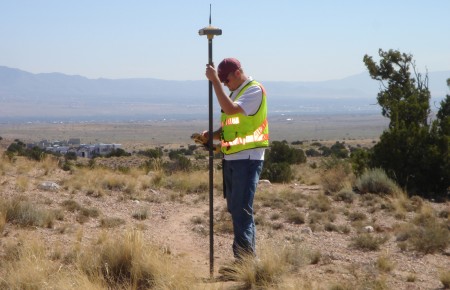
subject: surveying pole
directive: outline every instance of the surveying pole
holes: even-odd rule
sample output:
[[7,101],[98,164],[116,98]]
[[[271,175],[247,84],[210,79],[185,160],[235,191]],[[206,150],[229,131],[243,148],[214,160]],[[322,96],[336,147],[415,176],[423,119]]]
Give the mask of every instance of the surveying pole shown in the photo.
[[[213,218],[214,218],[213,211],[213,163],[214,156],[213,141],[213,86],[211,81],[209,81],[209,127],[208,134],[209,138],[208,142],[209,154],[209,224],[210,246],[210,278],[213,278],[214,272],[214,246],[213,227],[214,223]],[[210,5],[209,26],[201,29],[198,32],[200,36],[206,35],[208,40],[208,64],[213,66],[212,53],[212,41],[215,35],[222,35],[222,30],[211,26],[211,3]]]

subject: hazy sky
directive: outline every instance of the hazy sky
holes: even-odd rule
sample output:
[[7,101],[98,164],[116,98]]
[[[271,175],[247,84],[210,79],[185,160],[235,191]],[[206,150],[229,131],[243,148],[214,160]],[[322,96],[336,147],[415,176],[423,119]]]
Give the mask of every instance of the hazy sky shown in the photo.
[[365,53],[377,57],[378,49],[394,49],[413,54],[419,72],[450,70],[450,0],[379,0],[375,1],[351,0],[285,0],[221,0],[153,0],[0,0],[0,65],[17,68],[35,73],[56,72],[93,78],[155,78],[171,80],[195,80],[204,79],[204,67],[208,60],[207,38],[198,36],[198,30],[208,25],[209,4],[212,4],[212,25],[223,29],[223,35],[214,38],[213,58],[217,65],[223,57],[236,57],[240,59],[246,72],[258,80],[315,81],[342,78],[366,71],[362,60]]

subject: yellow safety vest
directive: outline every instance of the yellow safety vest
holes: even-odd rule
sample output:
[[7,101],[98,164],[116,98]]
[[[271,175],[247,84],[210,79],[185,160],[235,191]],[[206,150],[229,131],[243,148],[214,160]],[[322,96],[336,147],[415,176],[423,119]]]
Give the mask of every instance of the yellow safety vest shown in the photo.
[[221,141],[221,151],[225,154],[231,154],[254,148],[269,147],[269,130],[267,118],[267,109],[266,92],[263,86],[259,83],[255,81],[251,81],[245,86],[241,90],[236,97],[235,101],[241,97],[249,87],[256,85],[261,87],[262,91],[262,102],[257,112],[253,115],[247,116],[241,113],[230,115],[223,113],[221,115],[221,124],[222,128]]

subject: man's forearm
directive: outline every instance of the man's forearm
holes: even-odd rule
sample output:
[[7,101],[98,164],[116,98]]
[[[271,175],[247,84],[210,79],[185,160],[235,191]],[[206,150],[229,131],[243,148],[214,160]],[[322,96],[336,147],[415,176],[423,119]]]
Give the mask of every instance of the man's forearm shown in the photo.
[[241,107],[233,102],[226,94],[220,81],[213,81],[213,85],[219,104],[221,108],[226,114],[231,115],[239,113],[243,113]]

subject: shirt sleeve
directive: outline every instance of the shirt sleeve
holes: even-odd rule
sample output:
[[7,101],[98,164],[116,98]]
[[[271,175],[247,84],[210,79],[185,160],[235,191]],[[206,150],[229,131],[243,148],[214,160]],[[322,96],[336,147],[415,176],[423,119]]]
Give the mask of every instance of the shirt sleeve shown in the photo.
[[245,92],[235,103],[239,105],[244,111],[247,116],[256,114],[261,104],[262,100],[262,90],[260,86],[255,85],[248,88]]

